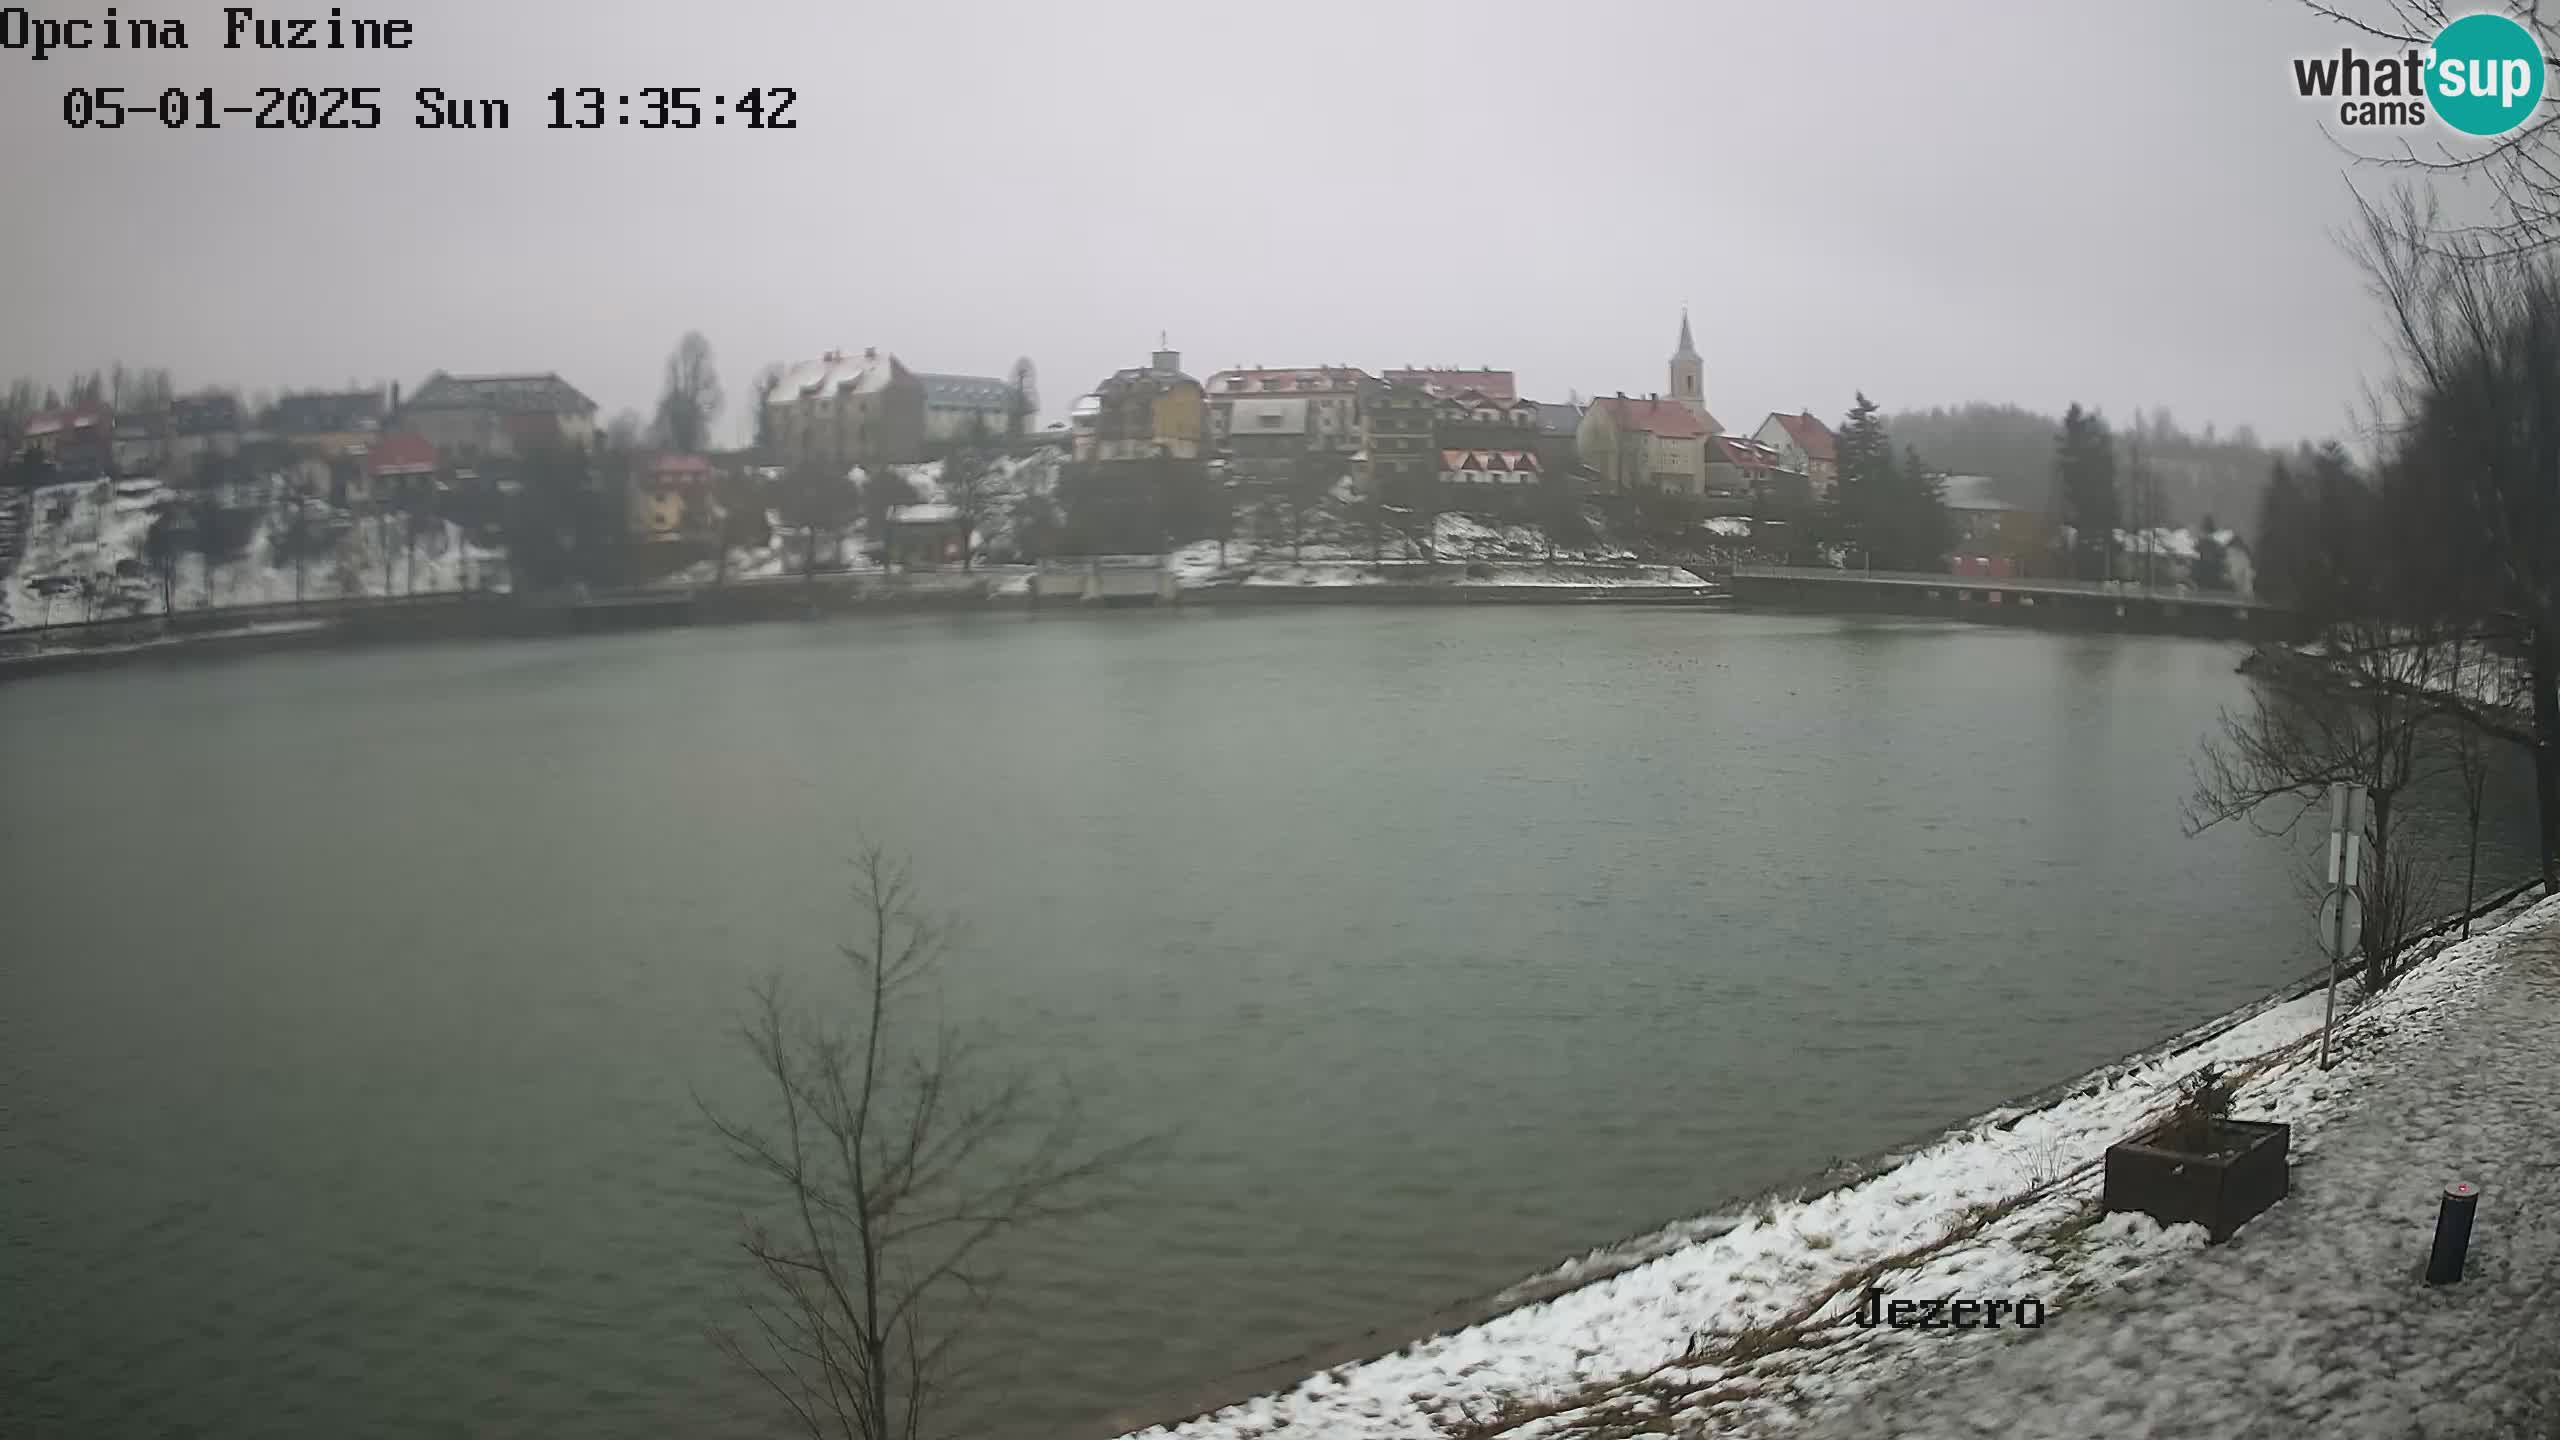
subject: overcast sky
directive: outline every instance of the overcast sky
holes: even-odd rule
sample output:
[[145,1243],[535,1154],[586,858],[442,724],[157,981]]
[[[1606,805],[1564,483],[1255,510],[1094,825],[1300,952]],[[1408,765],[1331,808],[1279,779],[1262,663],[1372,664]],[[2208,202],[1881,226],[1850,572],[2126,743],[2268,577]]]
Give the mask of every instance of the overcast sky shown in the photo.
[[[1706,360],[1709,407],[1738,429],[1775,407],[1838,415],[1861,387],[1889,409],[1975,400],[2170,408],[2185,425],[2252,423],[2270,440],[2343,432],[2382,359],[2376,323],[2334,236],[2348,214],[2348,175],[2316,109],[2290,94],[2288,58],[2337,49],[2340,32],[2282,0],[1927,3],[1423,3],[1407,0],[1224,7],[1118,0],[876,4],[863,0],[339,0],[346,13],[413,21],[416,47],[402,54],[226,52],[217,3],[120,0],[119,13],[186,21],[190,50],[0,57],[7,373],[60,377],[114,361],[172,366],[181,386],[308,387],[462,372],[557,370],[612,412],[650,406],[666,351],[690,327],[714,342],[737,431],[754,370],[835,347],[886,346],[918,369],[999,374],[1020,354],[1037,363],[1047,418],[1167,332],[1194,375],[1237,364],[1501,365],[1537,397],[1658,390],[1684,302]],[[166,86],[211,87],[229,104],[268,84],[384,86],[386,127],[352,134],[66,129],[63,89],[118,84],[146,105]],[[550,88],[796,86],[796,131],[546,131]],[[503,134],[422,133],[409,125],[418,85],[510,100],[515,128]],[[103,16],[105,5],[36,4],[38,17]],[[293,0],[262,13],[324,15],[329,5]]]

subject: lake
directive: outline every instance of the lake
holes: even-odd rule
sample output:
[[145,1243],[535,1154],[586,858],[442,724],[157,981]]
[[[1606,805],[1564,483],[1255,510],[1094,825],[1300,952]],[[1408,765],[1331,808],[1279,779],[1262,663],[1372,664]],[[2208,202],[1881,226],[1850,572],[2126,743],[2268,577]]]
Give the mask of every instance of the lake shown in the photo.
[[[991,1374],[966,1403],[973,1434],[1044,1436],[1507,1284],[1587,1249],[1906,1140],[2199,1022],[2314,967],[2303,837],[2181,836],[2177,809],[2198,737],[2246,693],[2231,648],[2191,641],[1825,617],[1577,607],[1296,608],[1238,613],[919,616],[139,667],[0,686],[0,1434],[776,1435],[780,1415],[705,1339],[737,1313],[739,1215],[767,1198],[708,1134],[695,1097],[743,1104],[754,1076],[734,1029],[761,974],[821,985],[853,920],[845,863],[865,835],[911,855],[927,899],[964,925],[941,977],[943,1005],[1010,1065],[1081,1095],[1100,1135],[1163,1134],[1169,1151],[1126,1206],[1017,1248]],[[2503,785],[2483,882],[2522,879],[2530,843],[2523,785]]]

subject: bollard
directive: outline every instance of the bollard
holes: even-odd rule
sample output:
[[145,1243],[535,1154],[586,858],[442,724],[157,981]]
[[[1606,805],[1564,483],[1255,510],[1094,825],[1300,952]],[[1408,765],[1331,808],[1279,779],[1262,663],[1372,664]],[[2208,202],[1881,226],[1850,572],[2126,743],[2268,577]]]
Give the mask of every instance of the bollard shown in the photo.
[[2428,1284],[2438,1285],[2458,1282],[2462,1276],[2479,1194],[2478,1187],[2468,1182],[2459,1182],[2447,1187],[2442,1197],[2433,1248],[2425,1277]]

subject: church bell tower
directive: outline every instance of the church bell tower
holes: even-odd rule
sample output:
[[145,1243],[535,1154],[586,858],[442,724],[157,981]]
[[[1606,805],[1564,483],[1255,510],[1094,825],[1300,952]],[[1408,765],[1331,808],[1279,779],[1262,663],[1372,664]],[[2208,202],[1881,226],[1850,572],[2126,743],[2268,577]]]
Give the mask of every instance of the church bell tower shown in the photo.
[[1703,361],[1694,347],[1688,312],[1683,308],[1677,348],[1669,363],[1669,395],[1679,403],[1702,416],[1707,414],[1703,396]]

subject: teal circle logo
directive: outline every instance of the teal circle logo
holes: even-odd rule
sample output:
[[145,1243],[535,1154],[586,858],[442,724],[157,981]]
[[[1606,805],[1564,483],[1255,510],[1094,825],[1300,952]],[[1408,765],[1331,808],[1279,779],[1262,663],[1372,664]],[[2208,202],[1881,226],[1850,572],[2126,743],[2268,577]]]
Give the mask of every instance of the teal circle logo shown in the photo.
[[2537,39],[2527,27],[2508,16],[2482,13],[2454,19],[2437,37],[2427,65],[2426,95],[2436,115],[2460,132],[2477,137],[2495,137],[2519,127],[2534,114],[2544,91],[2546,60]]

